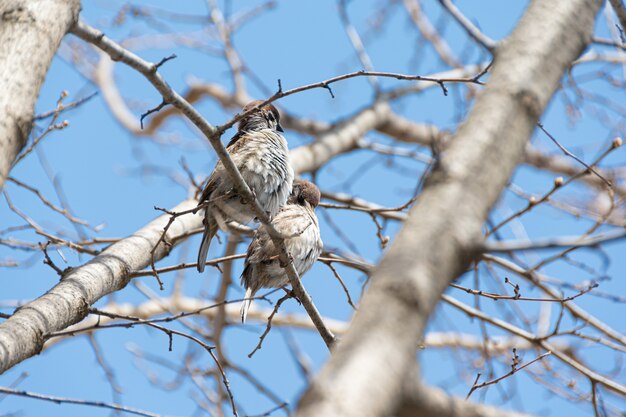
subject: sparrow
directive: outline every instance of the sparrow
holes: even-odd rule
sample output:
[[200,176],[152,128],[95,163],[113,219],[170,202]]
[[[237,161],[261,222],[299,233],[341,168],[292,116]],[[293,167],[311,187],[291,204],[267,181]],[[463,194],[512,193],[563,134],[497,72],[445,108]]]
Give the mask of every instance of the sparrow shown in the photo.
[[[286,203],[292,189],[294,173],[290,162],[287,141],[280,133],[284,131],[280,124],[280,116],[276,108],[271,104],[267,104],[239,121],[238,131],[226,146],[227,151],[260,205],[270,218],[276,215],[281,207]],[[197,270],[203,273],[211,240],[219,228],[227,232],[227,223],[233,221],[245,224],[255,217],[251,206],[244,201],[235,188],[233,182],[223,166],[222,161],[218,161],[199,199],[199,205],[207,204],[203,220],[204,232],[198,255]],[[248,103],[243,109],[244,113],[262,102],[258,100]]]
[[[286,249],[292,260],[296,270],[301,278],[309,270],[322,252],[323,244],[320,235],[319,225],[315,210],[320,201],[320,190],[310,181],[294,180],[293,189],[286,204],[270,222],[281,235],[287,236],[284,241]],[[248,248],[240,281],[246,290],[245,297],[241,309],[241,319],[244,324],[254,295],[261,288],[279,288],[288,284],[289,280],[286,272],[280,262],[277,249],[265,227],[261,226],[256,232],[254,237]]]

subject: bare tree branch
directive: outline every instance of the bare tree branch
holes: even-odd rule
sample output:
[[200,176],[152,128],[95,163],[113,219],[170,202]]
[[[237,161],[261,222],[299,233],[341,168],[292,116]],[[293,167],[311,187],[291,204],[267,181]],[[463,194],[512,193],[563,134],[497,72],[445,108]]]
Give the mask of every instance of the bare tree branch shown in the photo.
[[[513,170],[522,158],[525,147],[539,117],[558,85],[560,79],[589,41],[595,15],[601,5],[601,1],[563,0],[548,4],[541,1],[533,1],[513,33],[499,48],[489,84],[479,97],[466,122],[460,127],[426,184],[402,229],[370,279],[370,285],[363,298],[349,331],[335,350],[330,360],[314,380],[299,403],[298,416],[381,416],[391,414],[400,402],[401,385],[406,374],[407,366],[415,361],[415,347],[440,296],[454,278],[465,271],[468,264],[476,255],[482,241],[481,227]],[[556,52],[553,45],[561,45]]]
[[[150,252],[159,240],[169,215],[162,215],[129,237],[112,245],[83,266],[72,270],[62,277],[61,281],[44,295],[19,309],[7,320],[0,325],[0,372],[4,372],[23,360],[40,352],[43,347],[46,335],[64,329],[81,320],[87,315],[89,307],[99,299],[110,293],[124,288],[129,281],[131,272],[147,267],[151,260]],[[179,236],[186,234],[190,230],[198,228],[201,223],[200,216],[184,216],[170,226],[167,236],[168,242],[176,242]],[[169,247],[161,243],[156,251],[155,258],[159,259],[169,253]],[[177,206],[175,210],[185,210],[195,207],[196,201],[188,200]]]
[[32,127],[35,103],[49,66],[63,37],[77,20],[80,7],[80,1],[40,0],[36,1],[20,0],[8,0],[0,3],[0,89],[2,93],[0,97],[0,188],[1,190],[17,155],[26,143]]
[[504,252],[530,250],[575,247],[593,247],[605,242],[609,242],[626,238],[626,230],[622,229],[617,229],[594,236],[588,237],[575,236],[553,237],[543,239],[539,239],[531,241],[501,241],[487,242],[486,251],[491,252]]
[[501,409],[480,404],[473,403],[460,398],[449,396],[440,389],[424,386],[415,381],[411,381],[406,387],[403,402],[399,409],[398,414],[399,417],[508,417],[523,417],[528,415],[515,412],[505,411]]
[[622,385],[614,380],[601,375],[590,369],[578,360],[558,350],[550,343],[543,338],[538,337],[524,330],[510,324],[504,321],[490,316],[478,310],[468,306],[446,295],[442,295],[445,302],[469,314],[473,317],[477,317],[496,326],[506,330],[518,336],[534,342],[543,349],[551,351],[553,356],[580,372],[592,381],[603,385],[607,388],[622,395],[626,395],[626,386]]
[[120,412],[147,417],[164,417],[162,415],[117,404],[100,401],[92,401],[80,399],[53,396],[47,395],[4,387],[0,387],[0,393],[19,396],[46,401],[53,402],[57,404],[72,404],[89,406],[113,410]]
[[[377,130],[401,142],[414,143],[444,150],[449,144],[450,132],[443,131],[432,125],[420,124],[390,111],[385,122],[378,126]],[[560,155],[554,155],[546,153],[529,144],[526,148],[523,162],[530,166],[558,174],[570,176],[579,175],[581,171],[580,165],[573,163],[571,159]],[[597,175],[584,175],[580,180],[592,187],[602,190],[606,189],[606,183]],[[613,180],[613,190],[622,197],[626,197],[626,186]],[[601,177],[612,179],[619,177],[616,172],[595,168]]]
[[492,39],[483,33],[464,15],[461,12],[451,0],[439,0],[440,3],[453,17],[473,39],[489,51],[493,52],[497,46],[497,42]]

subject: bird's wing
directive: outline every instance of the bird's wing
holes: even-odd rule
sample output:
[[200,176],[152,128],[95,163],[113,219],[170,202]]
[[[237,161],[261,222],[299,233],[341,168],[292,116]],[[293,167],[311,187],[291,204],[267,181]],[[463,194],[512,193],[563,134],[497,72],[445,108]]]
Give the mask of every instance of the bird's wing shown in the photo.
[[[199,201],[203,202],[209,199],[211,195],[218,187],[222,182],[225,175],[227,174],[221,160],[218,160],[213,171],[208,179]],[[241,171],[241,164],[239,152],[242,144],[242,142],[238,142],[245,132],[238,132],[231,140],[227,146],[226,149],[234,163],[235,163]]]
[[238,131],[231,139],[227,145],[227,149],[234,145],[244,134],[246,132],[242,131]]
[[278,251],[274,245],[268,233],[267,233],[262,226],[256,233],[254,238],[248,248],[245,265],[269,262],[274,259],[278,255]]
[[199,205],[207,200],[208,200],[213,192],[217,187],[220,181],[220,176],[216,175],[217,167],[216,167],[207,182],[199,199]]
[[[303,211],[302,207],[295,205],[285,205],[279,212],[273,220],[272,224],[277,231],[285,237],[285,244],[288,252],[295,257],[302,256],[301,251],[302,245],[306,246],[309,239],[307,230],[314,226],[307,215]],[[279,252],[275,246],[269,234],[264,227],[260,227],[249,247],[247,256],[246,263],[266,263],[277,259]],[[302,236],[306,236],[304,240]]]
[[285,236],[286,240],[295,239],[303,235],[308,228],[314,225],[305,208],[296,204],[287,204],[281,209],[273,221],[274,226],[278,232]]

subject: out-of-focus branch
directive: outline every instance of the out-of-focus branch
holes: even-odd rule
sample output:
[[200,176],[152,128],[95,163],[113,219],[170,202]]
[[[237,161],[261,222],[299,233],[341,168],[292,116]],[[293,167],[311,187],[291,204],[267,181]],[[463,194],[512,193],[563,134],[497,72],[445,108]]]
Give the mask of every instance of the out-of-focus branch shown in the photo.
[[[140,304],[131,304],[109,303],[101,309],[113,315],[136,317],[145,320],[151,320],[166,314],[176,314],[184,312],[190,316],[202,317],[210,321],[221,320],[219,310],[222,305],[224,309],[224,325],[240,325],[239,302],[234,302],[225,304],[197,298],[172,296],[172,297],[150,300]],[[460,349],[478,351],[486,349],[490,355],[501,355],[508,354],[513,347],[521,351],[536,348],[535,344],[519,337],[494,337],[489,340],[486,345],[483,339],[475,335],[453,332],[428,332],[420,345],[426,349]],[[45,350],[71,337],[73,332],[79,333],[84,329],[97,330],[97,326],[105,326],[118,320],[104,316],[91,315],[80,322],[69,327],[63,331],[63,335],[50,338],[45,342]],[[308,316],[300,313],[289,313],[282,311],[272,319],[272,326],[317,331]],[[255,324],[263,325],[267,322],[267,318],[272,312],[272,308],[264,308],[255,303],[251,307],[248,319],[250,325]],[[325,317],[324,321],[333,333],[340,335],[346,332],[349,323]],[[565,343],[554,343],[560,351],[569,352],[573,351],[573,346]]]
[[486,35],[467,18],[454,4],[451,0],[439,0],[440,3],[463,28],[467,33],[470,36],[477,42],[489,51],[493,52],[497,45],[496,41],[495,41]]
[[[541,169],[545,169],[558,174],[572,176],[580,173],[580,165],[573,163],[571,159],[560,155],[549,155],[529,146],[526,151],[525,162],[530,165]],[[615,181],[616,177],[611,171],[593,168],[599,175],[613,181],[612,187],[618,196],[626,197],[626,186],[620,184]],[[598,175],[585,175],[580,180],[598,189],[606,189],[606,183]]]
[[384,121],[390,112],[389,106],[384,102],[380,102],[375,104],[372,108],[368,108],[359,113],[325,134],[321,136],[314,142],[308,145],[294,149],[292,152],[293,157],[292,162],[293,167],[296,172],[310,172],[316,170],[327,162],[333,157],[337,155],[351,150],[355,148],[359,139],[370,130],[375,128]]
[[469,263],[476,255],[482,241],[481,227],[515,167],[522,159],[525,147],[538,119],[558,85],[562,76],[590,40],[595,15],[602,1],[574,0],[560,0],[557,5],[536,0],[532,2],[514,32],[499,48],[489,84],[479,96],[465,123],[460,127],[429,178],[396,239],[370,278],[370,283],[348,332],[337,346],[332,357],[312,383],[299,403],[298,416],[317,416],[322,415],[372,417],[392,414],[401,405],[401,391],[409,366],[415,362],[415,348],[441,295],[451,281],[466,270]]
[[43,0],[36,2],[21,0],[12,0],[0,2],[0,89],[2,93],[0,97],[0,191],[17,156],[27,142],[33,123],[35,103],[49,66],[63,37],[77,20],[80,7],[80,1]]
[[140,136],[147,135],[147,130],[142,130],[137,116],[131,112],[116,86],[113,76],[113,70],[114,62],[106,53],[98,51],[99,59],[94,68],[93,76],[93,80],[100,89],[103,98],[114,117],[124,128],[134,135]]
[[[450,137],[450,133],[438,129],[435,125],[420,124],[412,121],[396,113],[390,112],[387,116],[386,121],[377,128],[378,131],[402,142],[414,143],[442,150],[446,148]],[[547,154],[528,144],[525,152],[524,163],[531,166],[558,174],[569,176],[579,175],[581,170],[580,164],[574,164],[570,158],[560,155]],[[618,195],[626,197],[626,186],[620,184],[616,180],[620,173],[594,167],[595,171],[602,177],[613,181],[612,187]],[[589,185],[602,190],[606,190],[606,183],[598,175],[585,175],[580,180]]]
[[[347,9],[347,0],[338,0],[339,17],[344,27],[346,33],[364,70],[369,71],[373,71],[374,67],[370,57],[367,53],[360,35],[350,20]],[[379,81],[375,78],[367,78],[374,90],[378,93],[380,90]]]
[[426,15],[423,11],[419,0],[404,0],[404,5],[411,19],[414,23],[423,37],[428,40],[442,61],[451,67],[456,68],[462,67],[462,65],[457,59],[449,46],[441,37]]
[[626,229],[620,228],[609,232],[589,237],[574,236],[558,237],[524,241],[501,241],[487,242],[485,251],[489,252],[504,252],[530,250],[572,247],[593,247],[600,244],[622,239],[626,238]]
[[439,389],[425,386],[419,383],[417,374],[414,381],[405,388],[404,394],[401,405],[397,413],[398,417],[527,417],[530,415],[510,411],[506,411],[502,409],[481,404],[475,404],[464,399],[451,396]]
[[[163,314],[184,312],[190,316],[199,316],[214,321],[219,315],[219,307],[224,305],[224,320],[226,325],[233,324],[240,325],[241,321],[239,309],[239,302],[230,302],[226,304],[214,301],[180,296],[163,298],[147,301],[141,304],[127,304],[111,303],[101,309],[122,316],[132,316],[147,320],[153,319]],[[316,330],[309,317],[303,314],[281,312],[273,320],[274,326],[288,327],[311,330]],[[98,325],[105,325],[116,320],[110,318],[90,316],[81,322],[65,329],[62,333],[67,334]],[[250,322],[264,324],[272,309],[263,308],[255,304],[252,305],[248,318]],[[333,333],[344,333],[346,328],[346,323],[328,318],[323,319]],[[50,338],[46,344],[46,348],[55,344],[66,336]]]
[[441,130],[434,125],[417,123],[391,111],[384,123],[377,127],[378,131],[400,141],[410,143],[414,143],[430,147],[435,146],[441,149],[445,144],[451,133]]
[[224,55],[231,69],[234,87],[234,95],[239,100],[243,100],[247,95],[244,81],[242,71],[243,66],[240,58],[233,46],[231,30],[228,24],[224,21],[224,17],[215,0],[210,0],[209,2],[211,9],[210,16],[217,29],[223,45],[224,51]]

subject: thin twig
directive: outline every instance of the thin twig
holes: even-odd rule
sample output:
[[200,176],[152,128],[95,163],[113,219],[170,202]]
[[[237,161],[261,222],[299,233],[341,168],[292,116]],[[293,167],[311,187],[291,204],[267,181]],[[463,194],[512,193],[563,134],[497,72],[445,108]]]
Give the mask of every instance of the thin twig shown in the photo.
[[64,111],[72,109],[78,107],[86,102],[90,100],[98,94],[98,90],[93,92],[85,97],[65,105],[62,105],[54,110],[53,110],[36,115],[33,119],[36,120],[41,120],[64,112]]
[[272,312],[268,318],[268,320],[266,328],[262,335],[260,336],[259,341],[257,345],[248,355],[249,359],[253,356],[255,352],[261,349],[263,341],[270,331],[272,326],[272,321],[274,317],[277,313],[279,309],[283,302],[294,296],[289,292],[277,301],[275,306]]
[[115,411],[122,412],[148,417],[165,417],[162,415],[158,414],[133,408],[113,403],[109,403],[100,401],[92,401],[80,399],[61,397],[45,395],[33,392],[12,389],[5,387],[0,387],[0,392],[9,395],[14,395],[52,402],[59,404],[73,404],[90,406],[115,410]]
[[321,262],[328,266],[331,270],[336,279],[338,280],[344,291],[347,297],[347,300],[350,306],[355,310],[357,309],[354,304],[348,289],[335,267],[331,263],[337,261],[326,258],[318,258]]
[[490,52],[493,53],[497,45],[496,41],[487,36],[466,17],[461,12],[454,4],[451,0],[439,0],[440,3],[457,22],[461,25],[468,35]]
[[589,292],[598,287],[598,283],[593,282],[586,288],[571,296],[561,298],[531,297],[522,297],[517,287],[515,295],[506,295],[496,294],[480,290],[470,289],[454,283],[449,284],[452,287],[461,290],[467,293],[476,295],[495,300],[506,300],[525,301],[548,302],[564,303],[575,299]]
[[511,371],[506,374],[492,380],[477,384],[480,374],[478,374],[476,379],[474,383],[466,397],[466,401],[475,390],[491,385],[495,384],[513,375],[517,372],[546,357],[553,353],[550,351],[546,352],[529,362],[523,365],[518,367],[518,359],[515,348],[513,350],[514,356],[514,360]]
[[[611,182],[598,173],[593,167],[587,164],[581,159],[568,150],[551,134],[547,130],[541,122],[537,122],[537,126],[547,135],[552,142],[556,144],[559,149],[566,155],[574,159],[599,178],[610,188],[612,187]],[[620,145],[614,146],[616,147]]]

